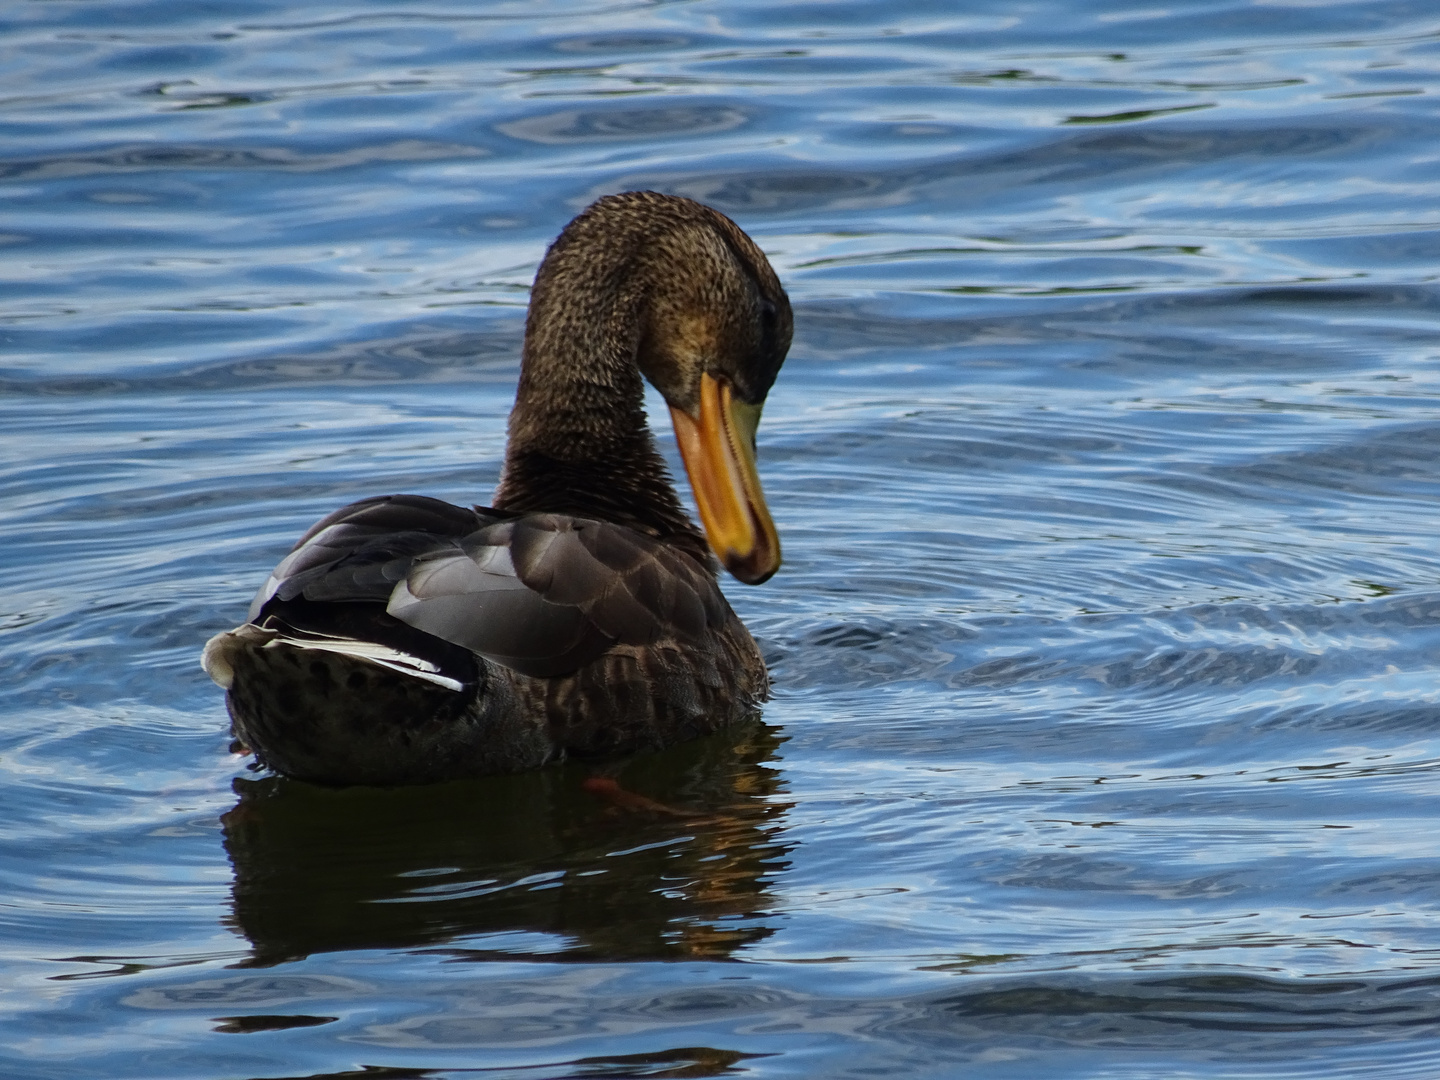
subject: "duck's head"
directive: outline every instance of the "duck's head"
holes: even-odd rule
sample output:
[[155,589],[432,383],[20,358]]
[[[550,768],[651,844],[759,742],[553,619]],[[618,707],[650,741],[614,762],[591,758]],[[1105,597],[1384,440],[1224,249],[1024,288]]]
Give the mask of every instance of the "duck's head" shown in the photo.
[[[506,470],[495,504],[527,509],[559,509],[598,513],[668,532],[672,514],[694,535],[648,438],[636,368],[666,399],[709,546],[737,580],[755,585],[768,579],[780,565],[780,542],[764,499],[755,465],[755,434],[763,404],[791,342],[792,314],[786,294],[761,250],[726,216],[695,201],[648,191],[601,197],[571,222],[548,251],[536,277],[527,321],[525,355],[511,425]],[[574,492],[583,476],[601,477],[609,493]],[[556,479],[556,461],[568,464],[564,476]],[[579,459],[588,454],[597,461],[591,468]]]
[[759,584],[775,574],[781,562],[779,537],[765,501],[756,467],[755,435],[765,401],[790,345],[793,323],[790,303],[765,255],[733,222],[718,212],[689,200],[666,198],[679,219],[669,229],[655,234],[641,257],[649,266],[648,315],[636,355],[640,370],[665,398],[709,546],[729,572],[745,584]]

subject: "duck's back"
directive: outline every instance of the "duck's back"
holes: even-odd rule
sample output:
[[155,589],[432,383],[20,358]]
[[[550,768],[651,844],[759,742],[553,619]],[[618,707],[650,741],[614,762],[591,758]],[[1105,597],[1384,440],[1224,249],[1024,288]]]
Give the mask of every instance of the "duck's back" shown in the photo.
[[401,783],[527,769],[560,755],[618,753],[690,738],[738,718],[765,698],[769,684],[755,644],[723,598],[711,570],[687,553],[622,525],[558,514],[520,514],[457,506],[420,496],[382,496],[346,506],[315,525],[277,567],[252,604],[249,623],[212,639],[205,653],[206,669],[225,687],[236,735],[266,763],[288,775],[334,783]]

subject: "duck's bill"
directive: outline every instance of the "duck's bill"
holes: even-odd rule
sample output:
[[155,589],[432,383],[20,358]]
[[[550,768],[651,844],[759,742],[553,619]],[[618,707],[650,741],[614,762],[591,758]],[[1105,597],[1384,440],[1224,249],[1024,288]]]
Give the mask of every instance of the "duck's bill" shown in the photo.
[[675,406],[670,409],[677,439],[710,546],[727,570],[745,584],[759,584],[773,575],[781,564],[780,541],[763,496],[755,462],[754,437],[762,407],[735,400],[729,381],[706,374],[701,377],[698,418]]

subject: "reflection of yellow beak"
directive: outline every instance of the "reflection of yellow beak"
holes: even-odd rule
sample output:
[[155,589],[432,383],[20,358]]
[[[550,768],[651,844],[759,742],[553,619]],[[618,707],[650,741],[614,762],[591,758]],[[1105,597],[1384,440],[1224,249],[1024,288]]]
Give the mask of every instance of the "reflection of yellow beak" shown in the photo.
[[754,436],[762,408],[734,400],[729,382],[704,373],[701,377],[699,417],[693,417],[682,409],[671,407],[675,432],[709,544],[729,572],[745,584],[759,584],[773,575],[781,563],[779,538],[763,497],[754,457]]

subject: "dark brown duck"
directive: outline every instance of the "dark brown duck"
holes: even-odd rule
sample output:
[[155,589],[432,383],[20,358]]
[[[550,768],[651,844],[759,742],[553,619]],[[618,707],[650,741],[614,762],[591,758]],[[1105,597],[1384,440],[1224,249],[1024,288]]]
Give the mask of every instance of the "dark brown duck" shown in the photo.
[[[570,223],[547,252],[534,283],[504,468],[493,507],[462,508],[420,495],[379,496],[343,507],[316,524],[272,573],[252,604],[248,622],[207,642],[202,664],[226,693],[235,734],[266,765],[286,775],[325,783],[402,784],[529,769],[566,755],[600,756],[658,747],[709,732],[751,713],[769,692],[760,651],[719,590],[713,553],[741,581],[758,585],[778,569],[781,551],[754,466],[754,434],[763,403],[789,347],[793,319],[787,297],[762,251],[726,216],[690,200],[637,191],[600,199]],[[653,442],[643,407],[642,375],[666,398],[705,530],[687,517]]]

